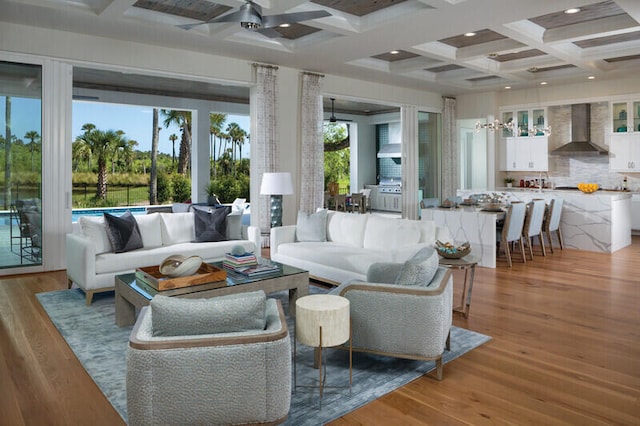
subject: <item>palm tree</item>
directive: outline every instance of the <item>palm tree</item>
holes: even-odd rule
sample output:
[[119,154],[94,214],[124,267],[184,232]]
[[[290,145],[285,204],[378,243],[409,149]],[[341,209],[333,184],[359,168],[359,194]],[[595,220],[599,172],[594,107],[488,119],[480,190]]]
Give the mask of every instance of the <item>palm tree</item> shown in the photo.
[[[236,146],[240,146],[244,143],[246,132],[236,123],[230,123],[227,127],[226,131],[227,131],[232,142],[232,149],[233,173],[235,177],[236,171],[236,166],[235,168],[236,159],[235,155],[236,151]],[[240,152],[241,154],[241,147]]]
[[185,175],[187,174],[190,164],[191,148],[191,111],[186,111],[168,110],[162,109],[161,112],[165,118],[163,124],[167,129],[173,122],[180,127],[182,132],[178,162],[178,173]]
[[29,147],[30,147],[31,165],[31,170],[33,173],[34,169],[34,152],[36,144],[37,139],[39,143],[40,136],[38,132],[33,130],[27,132],[24,137],[25,138],[30,140]]
[[88,130],[76,139],[76,142],[83,144],[90,150],[91,154],[97,156],[98,168],[98,173],[96,193],[96,198],[106,199],[107,189],[107,160],[117,155],[120,150],[124,149],[127,144],[124,136],[124,132],[111,130],[107,131],[96,130],[94,125],[92,130]]
[[169,137],[169,139],[172,143],[172,167],[174,166],[175,162],[175,143],[178,138],[179,137],[175,134],[171,134]]
[[215,137],[221,138],[222,132],[222,127],[226,121],[227,115],[222,113],[210,113],[210,134],[212,138],[211,141],[211,146],[210,150],[212,157],[213,176],[215,177],[217,173],[216,168],[215,162],[216,158],[215,151]]
[[72,158],[75,164],[75,171],[78,171],[79,167],[81,161],[87,160],[89,170],[90,170],[91,158],[91,151],[88,146],[82,141],[75,140],[72,145]]
[[158,151],[159,135],[160,127],[158,127],[158,109],[154,107],[153,112],[153,118],[152,127],[153,131],[152,138],[151,161],[150,179],[149,194],[149,200],[151,206],[157,204],[157,161]]

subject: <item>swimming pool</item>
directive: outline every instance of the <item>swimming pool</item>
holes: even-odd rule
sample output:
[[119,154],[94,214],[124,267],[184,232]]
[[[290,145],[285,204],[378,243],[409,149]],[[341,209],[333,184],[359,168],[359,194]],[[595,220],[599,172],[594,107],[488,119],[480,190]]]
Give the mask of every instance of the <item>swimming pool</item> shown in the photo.
[[128,210],[134,215],[142,215],[146,214],[146,207],[113,207],[111,208],[97,208],[75,209],[72,210],[72,222],[77,222],[80,216],[103,216],[104,212],[119,216],[123,214]]

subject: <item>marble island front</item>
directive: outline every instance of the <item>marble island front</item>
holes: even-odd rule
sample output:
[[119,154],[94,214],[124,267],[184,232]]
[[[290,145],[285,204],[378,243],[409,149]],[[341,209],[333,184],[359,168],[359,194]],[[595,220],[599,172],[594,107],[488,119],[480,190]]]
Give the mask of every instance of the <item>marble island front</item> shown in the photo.
[[[501,190],[458,190],[457,195],[463,199],[473,194],[486,193],[499,193],[507,200],[528,202],[534,199],[544,199],[547,203],[554,198],[563,198],[564,202],[560,226],[566,248],[608,253],[612,253],[631,244],[631,194],[627,192],[605,191],[598,191],[592,194],[585,194],[579,191],[546,189],[538,190],[513,188]],[[437,225],[447,227],[456,244],[468,241],[472,244],[472,252],[481,258],[480,266],[495,267],[495,227],[496,215],[479,212],[475,209],[426,209],[421,212],[424,219],[433,219]]]

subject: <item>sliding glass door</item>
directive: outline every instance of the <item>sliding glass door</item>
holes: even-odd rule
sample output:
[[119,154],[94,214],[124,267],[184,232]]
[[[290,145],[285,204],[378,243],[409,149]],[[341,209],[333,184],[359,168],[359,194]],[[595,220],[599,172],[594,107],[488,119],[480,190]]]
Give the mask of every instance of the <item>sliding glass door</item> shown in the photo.
[[40,265],[42,261],[42,205],[41,201],[42,167],[42,66],[0,61],[0,160],[4,167],[4,172],[0,177],[0,235],[0,268]]

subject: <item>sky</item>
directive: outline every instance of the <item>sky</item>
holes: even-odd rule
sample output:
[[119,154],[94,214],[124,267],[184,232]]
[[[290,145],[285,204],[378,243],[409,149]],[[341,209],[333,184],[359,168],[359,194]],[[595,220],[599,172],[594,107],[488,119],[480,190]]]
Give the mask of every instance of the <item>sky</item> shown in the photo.
[[[91,123],[101,130],[123,130],[127,139],[138,141],[137,151],[151,151],[153,107],[136,106],[104,103],[81,101],[73,101],[73,113],[72,126],[74,139],[83,133],[81,129],[84,124]],[[168,137],[172,134],[176,134],[179,139],[181,135],[179,128],[173,123],[169,128],[165,128],[162,123],[164,119],[160,113],[159,122],[161,129],[159,137],[159,152],[172,154],[172,143]],[[223,127],[223,132],[229,123],[235,122],[249,134],[249,116],[229,115]],[[249,153],[248,145],[244,145],[242,151],[244,157],[248,157]],[[177,153],[180,139],[176,141],[176,151]]]
[[[136,150],[145,151],[151,151],[152,125],[153,116],[151,107],[137,106],[81,101],[73,101],[72,108],[72,136],[73,140],[82,133],[82,126],[87,123],[91,123],[101,130],[121,130],[125,132],[125,138],[139,142]],[[28,143],[23,137],[28,131],[35,130],[41,135],[41,103],[39,99],[12,97],[11,102],[11,108],[12,134]],[[159,151],[168,154],[172,154],[172,144],[169,138],[170,134],[175,134],[180,138],[181,134],[179,128],[173,124],[167,129],[162,124],[163,118],[160,113],[159,122],[161,127],[159,145]],[[229,114],[223,128],[223,132],[230,123],[235,122],[249,134],[249,116],[235,115]],[[0,96],[0,130],[4,136],[5,122],[5,98]],[[244,144],[242,151],[243,157],[248,158],[250,153],[249,144]],[[179,138],[176,142],[176,151],[178,151]]]

